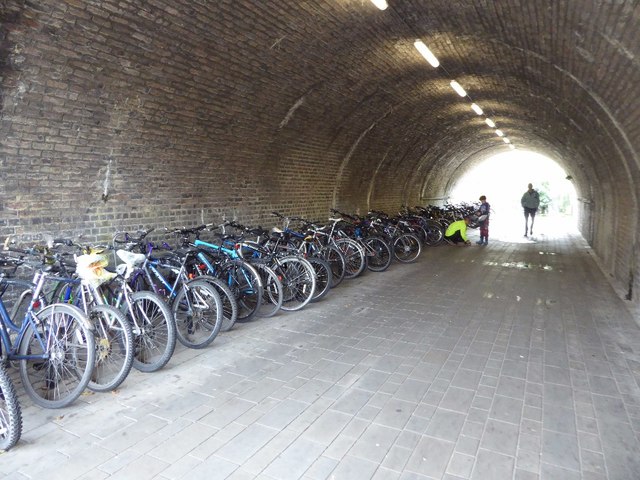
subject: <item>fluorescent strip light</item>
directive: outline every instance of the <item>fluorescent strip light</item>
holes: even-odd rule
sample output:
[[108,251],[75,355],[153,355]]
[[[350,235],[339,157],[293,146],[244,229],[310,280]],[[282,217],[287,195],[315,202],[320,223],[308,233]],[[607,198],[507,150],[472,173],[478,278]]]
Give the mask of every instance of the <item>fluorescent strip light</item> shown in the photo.
[[415,47],[419,52],[427,61],[431,66],[435,68],[439,66],[440,64],[438,60],[435,56],[421,40],[417,40],[413,43]]
[[504,134],[501,130],[497,129],[496,128],[495,132],[499,137],[503,137],[504,135]]
[[381,10],[385,10],[388,6],[387,1],[385,0],[371,0],[371,1],[377,8]]
[[457,92],[459,96],[463,97],[467,96],[467,94],[463,87],[457,82],[457,81],[453,80],[450,83],[451,87]]
[[505,143],[509,144],[510,142],[510,140],[506,137],[501,138],[503,139],[504,143]]
[[516,147],[512,144],[509,144],[509,148],[512,150],[515,150]]
[[491,119],[487,118],[486,117],[485,122],[489,127],[494,128],[495,128],[496,125],[495,124]]
[[472,103],[471,107],[477,115],[481,115],[483,114],[483,110],[475,103]]

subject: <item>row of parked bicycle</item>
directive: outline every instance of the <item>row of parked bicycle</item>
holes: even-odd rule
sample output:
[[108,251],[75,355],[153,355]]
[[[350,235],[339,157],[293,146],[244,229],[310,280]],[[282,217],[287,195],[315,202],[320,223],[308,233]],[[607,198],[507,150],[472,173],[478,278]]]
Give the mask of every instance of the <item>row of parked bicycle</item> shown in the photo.
[[170,361],[178,341],[188,348],[206,348],[220,332],[230,330],[238,320],[272,316],[281,311],[295,311],[324,297],[345,279],[355,278],[365,271],[386,271],[393,259],[404,263],[416,261],[425,245],[438,245],[448,222],[464,214],[470,207],[418,208],[393,217],[379,211],[360,216],[333,211],[334,217],[323,223],[272,213],[282,221],[282,228],[247,227],[236,222],[175,229],[153,230],[115,233],[111,245],[81,245],[77,239],[48,239],[45,244],[27,248],[15,246],[8,238],[0,258],[3,273],[0,277],[0,451],[13,447],[21,435],[21,415],[16,392],[4,367],[16,361],[24,389],[35,404],[48,408],[63,408],[75,401],[86,388],[99,392],[117,389],[133,368],[146,373],[161,369]]

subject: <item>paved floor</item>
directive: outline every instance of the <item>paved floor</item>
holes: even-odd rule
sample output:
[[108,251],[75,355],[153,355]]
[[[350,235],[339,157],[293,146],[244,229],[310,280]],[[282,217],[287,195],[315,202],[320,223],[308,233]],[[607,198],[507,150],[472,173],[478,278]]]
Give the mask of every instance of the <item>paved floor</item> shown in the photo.
[[220,337],[205,351],[179,349],[166,369],[153,374],[134,373],[116,393],[86,395],[69,409],[50,411],[39,409],[23,398],[25,429],[22,442],[12,451],[0,456],[0,475],[13,479],[266,479],[562,479],[640,479],[640,329],[597,267],[588,248],[579,237],[546,235],[531,241],[518,238],[493,241],[488,247],[439,247],[428,249],[416,265],[395,265],[383,274],[370,274],[339,286],[323,301],[302,311],[244,324]]

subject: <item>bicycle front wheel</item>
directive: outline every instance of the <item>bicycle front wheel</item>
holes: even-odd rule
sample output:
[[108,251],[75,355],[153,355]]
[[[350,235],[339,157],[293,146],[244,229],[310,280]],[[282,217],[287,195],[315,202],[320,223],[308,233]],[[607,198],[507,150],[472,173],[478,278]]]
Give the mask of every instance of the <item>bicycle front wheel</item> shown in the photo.
[[134,354],[133,367],[140,371],[148,373],[159,370],[167,364],[173,354],[176,344],[176,326],[171,311],[164,300],[155,293],[148,291],[142,291],[131,294],[132,307],[135,318],[132,326],[134,333]]
[[36,313],[38,327],[30,325],[22,338],[19,348],[19,355],[42,356],[42,359],[20,361],[20,374],[23,385],[28,395],[37,405],[47,408],[63,408],[74,402],[88,385],[95,365],[95,346],[94,335],[85,316],[78,308],[68,304],[53,304]]
[[335,241],[335,244],[340,250],[344,256],[345,260],[345,272],[344,277],[349,279],[357,277],[363,272],[366,267],[366,258],[364,250],[356,241],[349,238],[341,238]]
[[221,329],[223,318],[222,302],[220,296],[214,287],[205,280],[196,279],[187,283],[181,288],[172,304],[172,309],[176,324],[178,341],[188,348],[201,349],[211,344]]
[[220,331],[223,332],[229,331],[234,325],[238,317],[238,305],[234,294],[224,281],[216,277],[208,275],[203,275],[196,277],[200,280],[205,280],[215,288],[220,296],[222,301],[223,311],[223,319]]
[[409,263],[415,261],[421,253],[421,244],[418,238],[412,234],[403,234],[393,240],[393,249],[394,257],[399,261],[403,263]]
[[22,429],[22,418],[20,405],[18,399],[18,395],[12,382],[4,367],[0,364],[0,451],[6,451],[15,446],[21,437]]
[[122,312],[116,308],[108,305],[95,305],[89,313],[89,320],[94,327],[94,331],[96,347],[96,356],[94,369],[88,387],[91,391],[103,392],[115,390],[126,378],[131,370],[134,356],[132,327]]
[[332,272],[330,264],[326,261],[317,257],[309,257],[305,259],[312,265],[315,272],[316,285],[314,293],[310,302],[315,302],[326,296],[329,292],[332,282]]
[[236,298],[238,306],[238,320],[248,321],[256,315],[260,308],[262,300],[262,282],[259,274],[255,268],[249,264],[243,261],[235,259],[221,266],[221,273],[220,278],[226,281]]
[[322,249],[322,256],[331,266],[332,276],[331,289],[337,286],[341,283],[345,276],[346,266],[346,262],[341,250],[333,245],[328,245]]
[[297,257],[285,257],[279,259],[274,263],[273,268],[281,281],[283,286],[283,301],[281,309],[287,311],[294,311],[299,310],[311,301],[315,291],[316,285],[315,272],[312,266],[307,261]]
[[257,269],[261,277],[263,285],[263,293],[260,307],[258,311],[258,316],[266,318],[271,317],[277,313],[281,308],[283,300],[283,287],[281,282],[274,270],[264,264],[258,263],[251,264]]
[[426,235],[425,244],[428,246],[434,246],[439,244],[443,240],[444,236],[444,231],[443,227],[435,222],[431,221],[431,222],[428,221],[426,225]]
[[391,249],[385,241],[378,237],[372,236],[362,240],[366,247],[366,252],[368,257],[367,268],[372,271],[377,272],[385,271],[389,266],[392,260],[392,256]]

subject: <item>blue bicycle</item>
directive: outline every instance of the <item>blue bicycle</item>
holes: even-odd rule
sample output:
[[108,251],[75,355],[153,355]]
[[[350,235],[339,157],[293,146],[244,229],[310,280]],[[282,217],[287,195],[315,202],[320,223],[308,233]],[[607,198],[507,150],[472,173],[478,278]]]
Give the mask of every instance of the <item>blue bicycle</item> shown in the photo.
[[[93,328],[82,311],[73,305],[58,303],[41,308],[41,293],[50,274],[43,269],[35,272],[31,288],[23,292],[22,299],[28,299],[24,317],[17,314],[12,319],[0,295],[0,356],[3,361],[18,361],[21,380],[28,395],[37,405],[47,408],[62,408],[69,405],[78,398],[88,385],[94,368],[95,358],[95,344]],[[6,265],[19,265],[25,262],[20,258],[14,258],[4,255],[1,261]],[[9,249],[23,256],[35,253],[32,251]],[[4,290],[2,285],[5,279],[0,277],[0,293]]]

